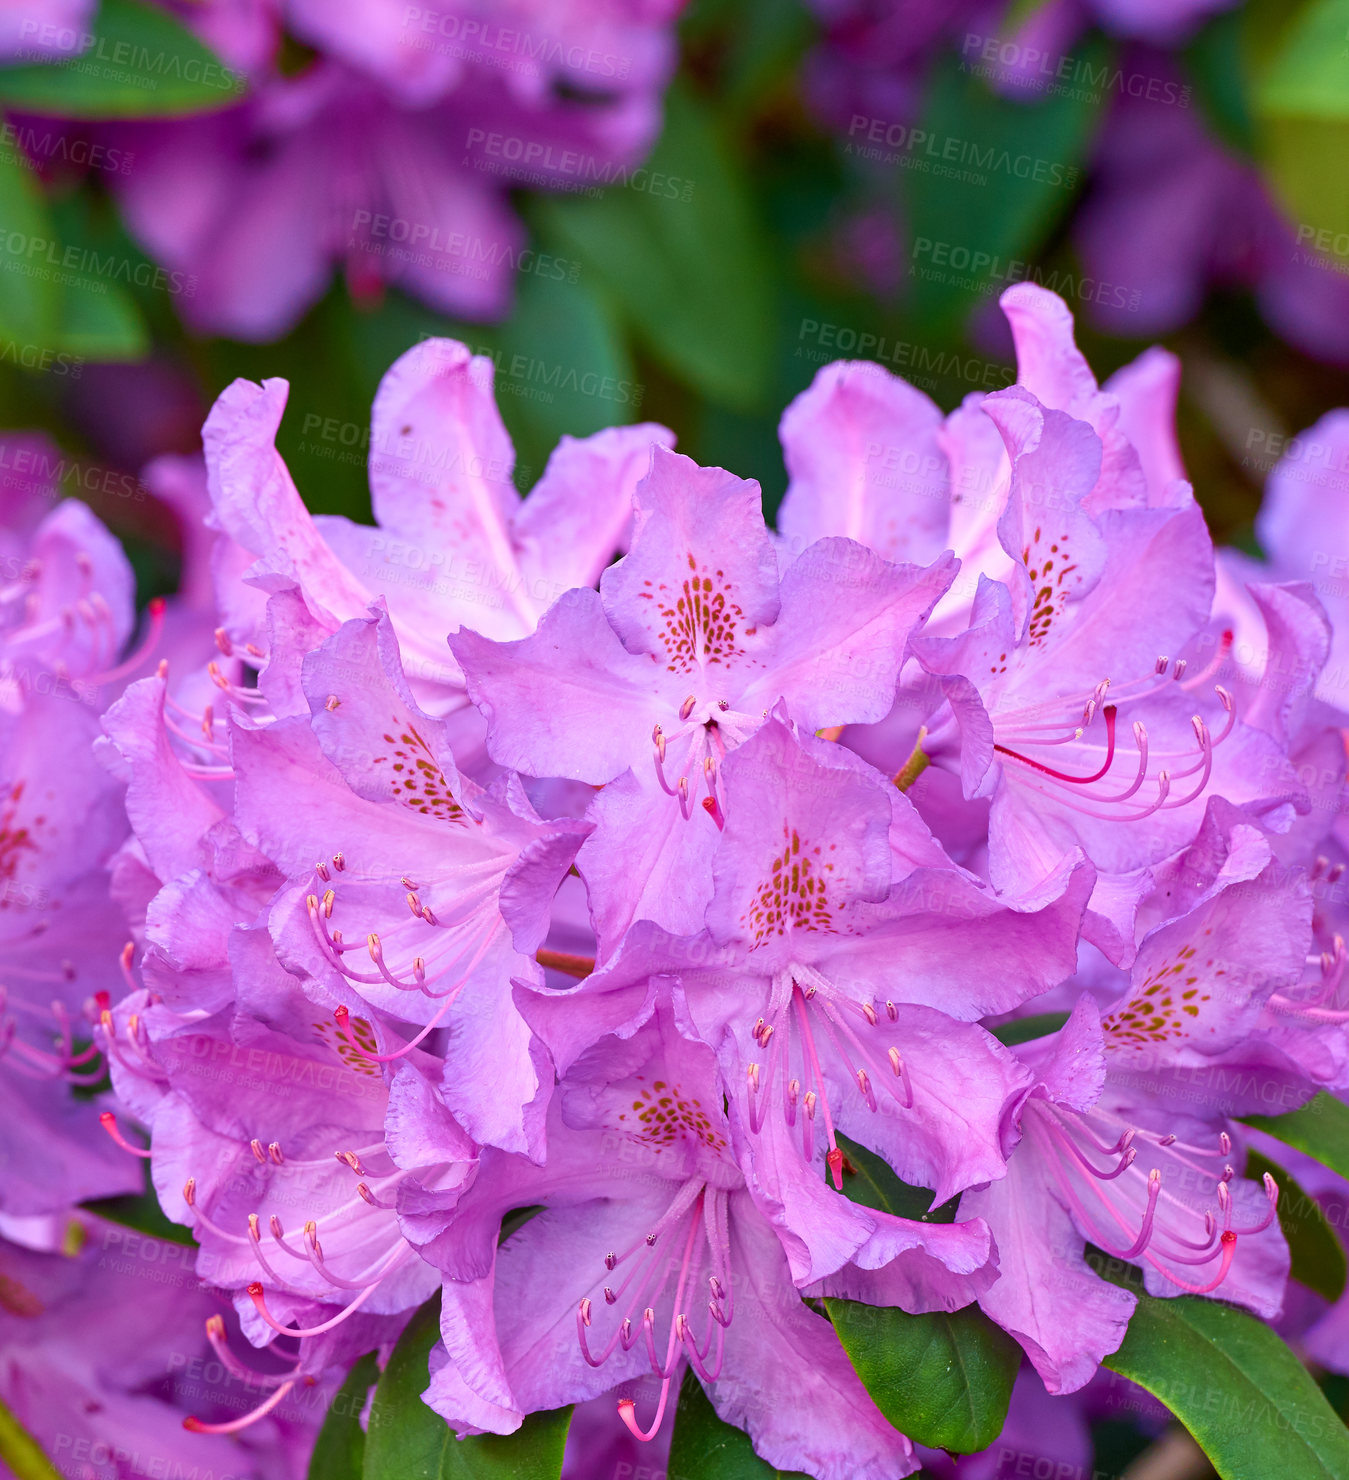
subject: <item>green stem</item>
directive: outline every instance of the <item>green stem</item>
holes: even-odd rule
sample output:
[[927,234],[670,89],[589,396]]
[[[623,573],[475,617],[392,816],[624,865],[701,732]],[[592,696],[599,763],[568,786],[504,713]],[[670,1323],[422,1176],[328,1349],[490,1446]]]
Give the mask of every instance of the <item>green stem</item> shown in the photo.
[[906,761],[894,778],[894,783],[901,792],[907,792],[923,772],[930,764],[930,758],[922,749],[923,742],[926,737],[927,731],[925,726],[920,728],[912,750]]
[[59,1474],[40,1445],[4,1403],[0,1401],[0,1459],[13,1473],[17,1480],[62,1480]]

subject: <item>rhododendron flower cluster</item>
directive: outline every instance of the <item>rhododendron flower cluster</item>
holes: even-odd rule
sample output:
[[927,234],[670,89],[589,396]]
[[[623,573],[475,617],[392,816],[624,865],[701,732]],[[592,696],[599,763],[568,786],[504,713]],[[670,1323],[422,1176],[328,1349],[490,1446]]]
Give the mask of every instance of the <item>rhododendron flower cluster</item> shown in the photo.
[[[1215,551],[1174,440],[1177,362],[1154,349],[1099,387],[1059,298],[1023,283],[1001,298],[1017,347],[1018,383],[942,414],[920,391],[872,363],[827,365],[781,419],[790,485],[774,530],[754,482],[692,462],[650,423],[562,441],[532,492],[520,498],[487,362],[448,340],[420,343],[389,369],[373,405],[370,477],[376,527],[309,514],[274,443],[289,387],[236,381],[206,420],[204,470],[166,464],[158,475],[211,510],[182,597],[134,625],[130,570],[86,509],[6,486],[0,621],[0,937],[5,941],[2,1228],[28,1244],[3,1303],[78,1301],[83,1273],[57,1259],[73,1205],[136,1190],[144,1170],[196,1273],[179,1313],[250,1402],[242,1410],[196,1388],[136,1396],[135,1373],[82,1359],[79,1380],[119,1425],[187,1417],[173,1454],[232,1453],[269,1475],[313,1441],[315,1405],[366,1352],[383,1368],[416,1310],[440,1302],[421,1401],[456,1435],[513,1435],[532,1414],[576,1405],[569,1474],[630,1442],[667,1444],[682,1383],[692,1381],[770,1466],[832,1480],[905,1476],[926,1456],[879,1407],[832,1312],[857,1304],[916,1315],[978,1309],[1025,1353],[1007,1431],[1043,1426],[1050,1398],[1082,1393],[1123,1340],[1140,1297],[1213,1296],[1272,1322],[1284,1313],[1290,1260],[1271,1175],[1247,1175],[1248,1118],[1347,1090],[1344,600],[1324,604],[1310,579],[1345,514],[1308,500],[1295,464],[1277,470],[1263,524],[1270,564]],[[62,1432],[59,1333],[17,1312],[29,1377],[0,1368],[0,1395],[38,1439]],[[1301,1325],[1322,1361],[1349,1372],[1335,1307]],[[1103,1274],[1100,1253],[1141,1273],[1133,1289]],[[1065,1455],[1079,1453],[1077,1416],[1057,1419]],[[863,1195],[883,1175],[908,1201]]]

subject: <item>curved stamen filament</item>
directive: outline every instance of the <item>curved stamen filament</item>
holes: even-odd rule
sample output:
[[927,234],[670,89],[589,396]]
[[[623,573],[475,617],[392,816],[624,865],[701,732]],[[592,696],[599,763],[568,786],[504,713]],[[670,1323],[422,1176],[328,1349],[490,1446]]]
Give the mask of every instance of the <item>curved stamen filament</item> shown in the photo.
[[295,1329],[277,1322],[266,1306],[263,1286],[257,1282],[251,1283],[246,1290],[262,1320],[279,1334],[301,1338],[320,1335],[349,1319],[359,1309],[393,1269],[400,1263],[405,1262],[409,1246],[401,1239],[399,1246],[392,1251],[382,1266],[371,1272],[368,1283],[361,1287],[355,1298],[334,1317],[311,1328]]
[[[1027,1127],[1065,1201],[1092,1239],[1114,1257],[1144,1260],[1180,1288],[1195,1294],[1209,1294],[1228,1277],[1238,1238],[1264,1231],[1276,1218],[1278,1189],[1268,1175],[1264,1178],[1267,1207],[1265,1218],[1246,1229],[1232,1228],[1233,1197],[1227,1180],[1233,1174],[1228,1166],[1220,1174],[1195,1167],[1213,1186],[1222,1226],[1211,1210],[1203,1212],[1204,1241],[1187,1238],[1171,1220],[1199,1218],[1199,1211],[1164,1188],[1160,1169],[1150,1169],[1146,1184],[1146,1198],[1135,1230],[1117,1199],[1130,1203],[1140,1190],[1137,1183],[1119,1180],[1120,1193],[1107,1195],[1106,1184],[1122,1179],[1131,1167],[1135,1150],[1120,1137],[1124,1155],[1115,1171],[1104,1171],[1088,1161],[1076,1144],[1074,1132],[1079,1130],[1098,1148],[1104,1144],[1088,1127],[1087,1117],[1038,1101]],[[1098,1219],[1083,1202],[1078,1189],[1090,1192],[1109,1222],[1131,1237],[1127,1248],[1116,1248],[1102,1233]],[[1176,1269],[1212,1265],[1219,1263],[1211,1278],[1195,1281],[1182,1276]],[[1175,1137],[1147,1137],[1163,1148],[1178,1145]],[[1233,1149],[1226,1133],[1220,1137],[1220,1153],[1225,1157]],[[1181,1155],[1182,1166],[1194,1165]]]
[[229,1373],[248,1385],[266,1388],[277,1386],[295,1378],[297,1374],[295,1367],[286,1372],[267,1374],[249,1368],[235,1357],[228,1343],[223,1317],[217,1314],[208,1317],[205,1323],[208,1341]]
[[148,602],[146,607],[147,623],[145,634],[140,644],[118,665],[94,675],[92,681],[102,684],[115,682],[127,676],[145,663],[158,644],[162,635],[165,619],[166,601],[161,597],[155,597]]
[[109,1111],[105,1111],[99,1117],[100,1123],[118,1146],[128,1153],[143,1159],[150,1159],[152,1155],[150,1150],[137,1147],[127,1140],[118,1126],[115,1115]]
[[236,1419],[219,1423],[206,1423],[191,1415],[183,1420],[183,1427],[191,1432],[216,1435],[236,1433],[252,1425],[274,1410],[294,1388],[298,1379],[290,1379],[277,1388],[269,1397],[256,1408]]
[[1059,781],[1075,785],[1090,785],[1104,778],[1113,764],[1116,742],[1116,721],[1117,709],[1115,705],[1106,705],[1103,711],[1107,735],[1107,748],[1105,760],[1096,772],[1087,776],[1074,775],[1052,768],[995,742],[994,749],[1010,758],[1018,760],[1042,774]]

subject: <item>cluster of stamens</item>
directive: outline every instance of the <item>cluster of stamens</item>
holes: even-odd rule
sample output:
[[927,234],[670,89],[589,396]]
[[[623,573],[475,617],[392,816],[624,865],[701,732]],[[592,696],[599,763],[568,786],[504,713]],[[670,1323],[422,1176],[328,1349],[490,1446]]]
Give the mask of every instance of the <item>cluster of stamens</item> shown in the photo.
[[[165,601],[156,597],[147,604],[147,627],[141,643],[119,664],[117,638],[113,615],[104,596],[94,588],[95,570],[89,554],[81,550],[75,557],[81,588],[77,597],[44,617],[39,587],[44,573],[41,560],[29,561],[16,580],[0,589],[0,650],[6,667],[31,655],[50,662],[53,670],[60,678],[96,685],[115,682],[136,671],[158,644],[164,623]],[[72,672],[69,659],[73,650],[84,648],[78,672]],[[56,656],[47,658],[54,648]]]
[[[1023,1129],[1043,1154],[1059,1191],[1083,1228],[1093,1229],[1092,1241],[1114,1258],[1145,1261],[1189,1294],[1209,1294],[1227,1279],[1240,1237],[1263,1233],[1277,1216],[1278,1186],[1268,1174],[1262,1178],[1268,1207],[1263,1219],[1249,1227],[1233,1228],[1231,1140],[1225,1131],[1219,1135],[1217,1149],[1185,1144],[1173,1134],[1159,1136],[1139,1130],[1097,1107],[1084,1115],[1043,1100],[1029,1100]],[[1202,1212],[1202,1239],[1181,1230],[1200,1219],[1197,1209],[1165,1187],[1162,1172],[1154,1166],[1144,1178],[1133,1170],[1140,1144],[1147,1142],[1164,1149],[1192,1175],[1212,1184],[1215,1207]],[[1212,1266],[1195,1280],[1180,1271]],[[1112,1143],[1105,1137],[1118,1126],[1122,1128]],[[1115,1242],[1122,1232],[1126,1243]]]
[[[813,1157],[817,1112],[823,1123],[828,1147],[826,1161],[836,1188],[841,1191],[844,1154],[838,1144],[815,1033],[816,1024],[847,1070],[868,1110],[877,1113],[884,1096],[906,1111],[914,1105],[913,1089],[906,1063],[896,1046],[889,1046],[884,1053],[866,1041],[869,1029],[877,1027],[881,1017],[874,1005],[848,997],[815,970],[797,964],[777,977],[770,998],[769,1015],[758,1018],[751,1033],[766,1059],[748,1063],[747,1074],[750,1128],[758,1135],[770,1110],[774,1083],[782,1081],[782,1112],[789,1128],[800,1125],[802,1156],[809,1162]],[[889,1000],[882,1007],[888,1022],[898,1020],[898,1008]],[[800,1069],[793,1073],[793,1027]]]
[[[34,1080],[60,1079],[75,1087],[93,1087],[101,1082],[105,1072],[98,1043],[92,1041],[83,1047],[77,1046],[75,1039],[75,1020],[64,1002],[54,998],[45,1011],[11,995],[7,986],[0,984],[0,1055],[15,1074]],[[91,1029],[106,1013],[109,1003],[108,993],[100,992],[83,1005],[83,1017]],[[51,1049],[40,1047],[19,1034],[22,1021],[39,1026],[39,1031],[53,1030]]]
[[[1117,733],[1120,706],[1154,698],[1173,683],[1188,691],[1200,686],[1225,663],[1233,637],[1227,632],[1212,662],[1200,673],[1186,679],[1187,660],[1158,657],[1153,677],[1111,689],[1111,680],[1103,679],[1085,698],[1079,719],[1066,725],[1058,716],[1067,700],[1056,699],[996,715],[995,751],[1007,761],[1015,762],[1019,783],[1041,794],[1066,803],[1089,816],[1118,821],[1139,821],[1161,810],[1185,807],[1203,794],[1211,776],[1214,750],[1228,738],[1236,721],[1234,698],[1226,688],[1218,684],[1213,689],[1226,717],[1216,734],[1198,713],[1191,717],[1195,746],[1184,752],[1159,752],[1152,748],[1146,725],[1137,719],[1131,726],[1137,759],[1131,781],[1122,776],[1109,780],[1118,756]],[[1099,768],[1087,774],[1063,770],[1030,753],[1085,741],[1103,754]],[[1149,780],[1156,789],[1150,797],[1141,793]],[[1159,761],[1164,763],[1155,772],[1150,768]],[[1093,738],[1103,730],[1103,743]]]
[[[273,1258],[283,1254],[314,1269],[328,1285],[333,1295],[354,1291],[352,1299],[334,1316],[305,1329],[279,1323],[267,1306],[264,1283],[258,1279],[247,1285],[247,1293],[263,1322],[280,1335],[304,1340],[322,1335],[352,1317],[389,1276],[409,1261],[411,1246],[398,1234],[390,1251],[371,1268],[353,1279],[338,1274],[326,1261],[318,1233],[321,1221],[333,1225],[359,1205],[353,1201],[303,1224],[298,1248],[289,1240],[279,1218],[274,1214],[267,1219],[268,1249]],[[276,1391],[243,1417],[220,1424],[208,1424],[191,1417],[183,1425],[196,1432],[233,1433],[259,1420],[276,1407],[298,1380],[313,1381],[302,1373],[303,1357],[289,1373],[263,1374],[244,1366],[228,1351],[223,1323],[217,1315],[207,1322],[207,1335],[228,1371],[245,1382]],[[271,1286],[304,1299],[316,1298],[296,1288],[277,1273],[264,1249],[261,1214],[248,1214],[246,1235],[234,1234],[216,1224],[197,1203],[195,1180],[188,1178],[183,1190],[184,1200],[193,1211],[197,1225],[224,1242],[248,1248]],[[370,1180],[384,1193],[409,1174],[395,1170],[375,1176],[367,1170],[356,1151],[336,1151],[335,1158],[361,1179],[355,1188],[361,1203],[390,1211],[394,1205],[371,1190]],[[248,1144],[259,1164],[303,1170],[328,1166],[327,1160],[289,1161],[275,1140],[264,1147],[256,1138]],[[368,1156],[383,1151],[383,1144],[362,1149]]]
[[[606,1275],[630,1266],[615,1288],[606,1279],[601,1297],[606,1307],[621,1310],[614,1331],[597,1355],[590,1347],[589,1333],[598,1312],[591,1297],[582,1298],[577,1309],[577,1333],[583,1357],[591,1367],[600,1367],[617,1348],[628,1352],[638,1341],[644,1342],[652,1373],[662,1381],[656,1417],[645,1431],[639,1426],[632,1399],[621,1399],[618,1410],[626,1426],[639,1440],[650,1440],[659,1428],[666,1407],[670,1385],[681,1361],[687,1359],[704,1382],[713,1383],[720,1373],[724,1352],[724,1333],[734,1316],[726,1192],[695,1177],[684,1183],[654,1227],[623,1252],[609,1252],[604,1259]],[[707,1267],[707,1312],[701,1342],[696,1336],[685,1302],[697,1284],[696,1270]],[[672,1319],[662,1355],[656,1341],[656,1308],[673,1276]]]
[[[349,942],[331,923],[338,898],[333,879],[347,870],[346,856],[341,851],[315,865],[316,888],[306,898],[307,912],[315,938],[329,963],[349,982],[359,987],[388,985],[401,992],[416,992],[442,1005],[412,1044],[419,1042],[439,1023],[503,930],[497,902],[502,864],[494,857],[456,871],[468,883],[456,901],[456,931],[468,925],[468,941],[457,944],[450,939],[451,922],[442,921],[422,899],[419,884],[406,874],[399,879],[411,918],[431,930],[446,931],[441,954],[449,958],[440,973],[428,968],[427,954],[414,954],[404,976],[389,967],[384,939],[378,931],[365,931],[361,940]],[[367,957],[374,970],[357,969],[356,961]],[[339,1015],[339,1030],[346,1034],[346,1021]],[[429,946],[438,944],[433,935]]]
[[[163,722],[167,734],[172,738],[179,763],[188,775],[202,781],[229,781],[234,777],[226,734],[226,715],[218,713],[214,703],[206,703],[199,713],[188,709],[170,693],[165,694]],[[255,727],[272,718],[268,702],[259,689],[237,683],[227,675],[217,660],[207,663],[207,674],[212,684],[219,692],[226,709],[249,727]],[[223,657],[230,660],[240,656],[224,628],[217,628],[214,633],[216,647]],[[243,660],[251,664],[262,664],[267,656],[251,642],[242,649]],[[160,661],[156,676],[167,681],[169,670],[167,661]]]
[[[666,794],[677,799],[684,821],[691,819],[697,789],[701,781],[707,792],[700,804],[721,830],[725,825],[725,815],[718,784],[718,768],[726,753],[726,744],[716,720],[687,723],[697,704],[696,696],[690,694],[681,705],[677,715],[684,726],[667,736],[658,722],[652,732],[655,771],[659,785]],[[671,785],[664,772],[668,744],[692,737],[685,772]],[[728,700],[718,700],[717,709],[727,713],[730,708]]]
[[[1308,957],[1307,965],[1311,968],[1312,979],[1290,993],[1274,993],[1268,1000],[1268,1006],[1281,1015],[1309,1024],[1341,1024],[1349,1022],[1349,1007],[1342,990],[1346,980],[1346,944],[1343,936],[1335,935],[1330,950]],[[1337,865],[1334,872],[1342,871],[1344,865]]]

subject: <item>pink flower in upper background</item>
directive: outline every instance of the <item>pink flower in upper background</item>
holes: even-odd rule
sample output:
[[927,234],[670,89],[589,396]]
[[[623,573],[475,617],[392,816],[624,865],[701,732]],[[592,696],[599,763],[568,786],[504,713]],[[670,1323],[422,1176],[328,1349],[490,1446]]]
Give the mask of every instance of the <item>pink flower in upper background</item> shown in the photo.
[[1175,329],[1195,316],[1211,286],[1250,289],[1270,326],[1302,352],[1338,363],[1349,363],[1349,275],[1306,243],[1269,194],[1255,166],[1227,149],[1206,130],[1199,108],[1179,106],[1173,95],[1181,83],[1169,61],[1138,51],[1126,64],[1150,87],[1115,98],[1097,146],[1096,184],[1074,227],[1086,268],[1096,280],[1123,287],[1126,298],[1096,295],[1084,311],[1108,332],[1140,337]]
[[81,49],[80,38],[86,34],[96,6],[96,0],[5,0],[0,6],[0,59],[10,63],[63,60]]
[[286,0],[289,23],[297,34],[325,52],[373,75],[394,94],[414,103],[433,101],[451,92],[476,70],[499,75],[511,97],[527,108],[545,105],[565,90],[606,99],[657,91],[671,68],[673,40],[668,30],[684,0],[466,0],[410,6],[402,0],[365,0],[338,6],[319,0]]
[[[133,234],[172,275],[179,310],[196,331],[258,341],[280,337],[323,294],[334,266],[343,266],[353,292],[367,297],[389,283],[447,314],[489,321],[506,315],[517,270],[564,278],[572,266],[533,252],[506,196],[514,185],[566,190],[613,182],[638,163],[660,129],[659,93],[675,62],[671,26],[679,0],[624,6],[603,4],[417,7],[381,0],[346,7],[291,0],[286,19],[320,50],[320,60],[298,77],[261,76],[254,93],[234,108],[185,120],[126,124],[108,132],[137,158],[134,171],[108,177]],[[222,35],[242,59],[254,60],[261,49],[253,33]]]

